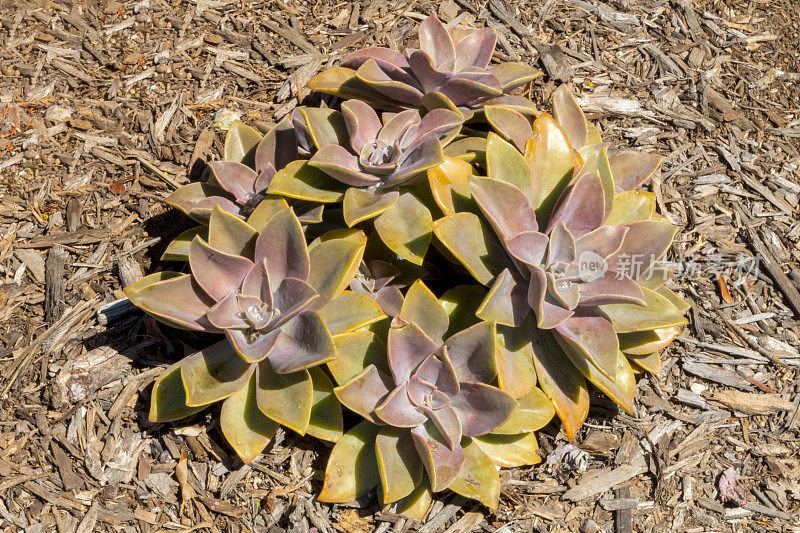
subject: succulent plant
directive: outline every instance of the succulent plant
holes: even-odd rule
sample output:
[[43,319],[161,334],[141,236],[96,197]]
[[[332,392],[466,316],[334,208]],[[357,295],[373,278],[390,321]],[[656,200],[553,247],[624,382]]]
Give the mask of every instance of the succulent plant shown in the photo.
[[[686,304],[662,284],[670,274],[656,264],[669,248],[677,228],[655,214],[652,194],[630,191],[657,170],[661,158],[655,155],[625,153],[609,158],[605,144],[587,144],[595,134],[572,97],[563,88],[555,93],[555,109],[561,123],[542,113],[526,130],[522,123],[503,122],[505,136],[513,141],[513,145],[492,132],[487,138],[486,159],[488,177],[468,176],[470,195],[492,230],[473,212],[463,211],[435,222],[435,233],[447,248],[482,283],[492,284],[489,293],[476,312],[481,319],[495,321],[503,327],[520,328],[530,337],[538,383],[549,396],[571,439],[588,413],[586,378],[628,411],[631,407],[635,384],[630,360],[647,369],[657,358],[656,352],[678,334]],[[581,147],[576,152],[570,141]],[[522,143],[528,131],[532,137]]]
[[[493,480],[497,470],[477,445],[467,454],[464,448],[472,444],[471,438],[488,434],[505,424],[518,404],[512,396],[489,384],[495,377],[495,333],[493,323],[480,322],[448,337],[449,319],[444,307],[420,280],[409,288],[400,312],[393,320],[388,333],[387,357],[381,367],[389,366],[387,373],[375,363],[333,390],[341,403],[367,420],[348,434],[353,438],[368,432],[373,440],[384,503],[397,501],[413,493],[423,482],[423,469],[427,476],[427,486],[433,493],[455,485],[454,491],[465,490],[455,481],[487,477]],[[336,445],[329,462],[323,490],[318,499],[324,501],[347,501],[357,496],[350,478],[341,476],[344,461],[351,463],[344,469],[357,468],[336,448],[349,446],[349,439]],[[491,505],[496,504],[495,483],[476,484],[473,493]],[[358,487],[358,491],[369,490],[378,483],[375,476],[373,485]]]
[[[341,334],[383,317],[379,307],[364,294],[355,301],[344,291],[353,278],[365,246],[365,237],[359,232],[314,243],[309,251],[299,221],[290,208],[284,208],[271,215],[260,233],[246,223],[216,206],[209,217],[209,241],[196,237],[189,246],[189,274],[167,271],[151,275],[124,289],[135,305],[164,323],[182,329],[225,334],[226,338],[189,356],[166,370],[153,387],[150,416],[152,422],[166,422],[184,417],[222,399],[221,430],[243,461],[249,462],[261,452],[280,423],[302,434],[308,433],[335,442],[342,433],[341,410],[332,394],[333,382],[319,366],[337,356],[332,333]],[[359,319],[356,324],[342,319],[342,307]]]
[[[292,163],[277,176],[271,192],[291,197],[322,202],[342,201],[344,221],[350,227],[378,216],[374,223],[379,236],[388,247],[405,259],[421,264],[430,239],[431,214],[426,206],[407,188],[429,169],[443,162],[442,147],[458,133],[463,119],[456,113],[443,109],[435,109],[421,117],[417,110],[406,110],[396,114],[384,114],[384,124],[370,106],[358,100],[349,100],[341,104],[342,111],[301,110],[305,126],[317,149],[308,161]],[[331,194],[331,189],[312,188],[309,184],[323,182],[320,173],[337,181],[346,189],[343,195]]]
[[343,59],[340,66],[318,74],[307,84],[311,89],[345,98],[358,98],[385,109],[410,108],[426,108],[431,109],[443,107],[460,111],[467,119],[486,102],[526,83],[542,73],[523,63],[508,62],[489,67],[498,37],[493,29],[486,28],[473,31],[457,41],[437,17],[429,16],[419,27],[419,49],[407,50],[405,55],[392,49],[381,47],[368,47],[352,53]]

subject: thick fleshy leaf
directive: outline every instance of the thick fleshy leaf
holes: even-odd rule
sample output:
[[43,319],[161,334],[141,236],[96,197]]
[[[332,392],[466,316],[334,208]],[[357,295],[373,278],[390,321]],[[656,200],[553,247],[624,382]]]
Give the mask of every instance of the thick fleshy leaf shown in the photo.
[[397,104],[393,102],[358,78],[355,70],[344,67],[335,67],[323,71],[312,78],[307,84],[307,89],[333,95],[343,99],[359,98],[368,101],[377,106],[384,109],[396,108]]
[[355,500],[358,496],[367,492],[380,483],[379,469],[376,457],[375,442],[381,428],[364,420],[341,437],[334,447],[328,460],[322,490],[317,497],[319,501],[331,503],[342,503]]
[[548,247],[547,262],[548,265],[553,265],[560,262],[571,263],[576,260],[576,249],[575,240],[572,234],[568,231],[563,223],[557,224],[556,225],[550,235],[550,242]]
[[256,186],[257,173],[251,168],[241,163],[230,161],[213,161],[207,164],[211,170],[211,180],[216,184],[235,197],[238,203],[244,205],[249,201],[257,191]]
[[679,326],[687,323],[686,319],[670,301],[660,294],[642,287],[646,303],[644,307],[631,304],[619,304],[605,305],[600,307],[601,312],[609,317],[617,333],[630,333],[638,331]]
[[537,380],[532,361],[532,348],[530,339],[526,334],[526,328],[515,328],[504,326],[497,326],[496,359],[497,378],[499,387],[516,399],[522,398],[530,393],[535,387]]
[[186,393],[186,405],[192,407],[201,407],[226,398],[243,387],[252,373],[251,365],[242,360],[226,340],[222,340],[191,355],[180,361],[181,373]]
[[603,144],[597,145],[589,145],[582,147],[578,152],[584,163],[577,172],[578,176],[597,172],[601,180],[603,188],[604,210],[604,220],[612,212],[615,195],[615,188],[608,158],[607,149],[607,145]]
[[635,394],[635,378],[633,370],[626,357],[620,352],[612,380],[598,370],[594,365],[574,352],[566,351],[567,355],[572,363],[584,376],[588,380],[628,413],[631,413]]
[[447,330],[449,321],[448,316],[444,308],[437,298],[421,280],[417,280],[407,291],[399,316],[400,319],[408,323],[414,323],[431,339],[440,344],[444,334]]
[[303,435],[308,427],[313,401],[313,385],[311,377],[307,370],[284,374],[278,374],[273,370],[269,361],[265,360],[258,364],[256,396],[258,407],[269,418],[282,425]]
[[276,171],[281,169],[298,157],[298,134],[295,130],[291,114],[288,114],[268,131],[257,146],[254,157],[254,168],[259,175],[256,184],[256,191],[267,189]]
[[463,122],[463,118],[459,113],[445,109],[433,109],[425,114],[417,125],[409,129],[403,136],[401,142],[402,149],[409,151],[413,150],[424,142],[430,139],[438,139],[442,147],[448,143],[457,136],[461,128]]
[[314,145],[318,148],[332,143],[339,144],[343,144],[347,142],[347,130],[345,121],[341,113],[331,109],[325,109],[313,107],[301,107],[300,112],[304,118]]
[[284,198],[277,196],[267,196],[260,202],[247,219],[247,224],[258,232],[262,231],[268,222],[275,214],[288,208],[288,204]]
[[547,251],[549,240],[546,235],[535,231],[527,231],[519,234],[505,242],[506,248],[510,255],[517,260],[532,266],[538,266],[542,263]]
[[471,196],[469,185],[469,179],[475,172],[474,167],[465,161],[452,157],[445,157],[445,161],[438,166],[428,169],[427,173],[431,192],[437,204],[446,216],[454,215],[461,208],[461,204]]
[[185,391],[182,381],[180,363],[176,363],[163,371],[154,384],[152,389],[148,421],[155,423],[163,423],[178,420],[189,416],[203,409],[205,407],[187,407]]
[[534,387],[528,394],[518,400],[518,405],[509,418],[505,423],[493,431],[494,434],[517,434],[531,432],[538,430],[548,424],[555,414],[554,406],[550,400],[541,389]]
[[377,302],[367,294],[352,292],[347,291],[340,295],[325,305],[319,312],[332,335],[337,335],[354,331],[375,322],[386,318]]
[[[194,182],[183,186],[174,191],[165,200],[168,204],[191,216],[191,212],[197,203],[212,197],[232,198],[232,196],[224,191],[221,187],[207,182]],[[207,213],[203,220],[197,220],[207,223],[208,216]]]
[[484,287],[473,284],[471,285],[458,285],[446,291],[439,300],[449,316],[449,326],[445,337],[449,337],[478,323],[479,321],[475,314],[476,310],[485,297],[486,291]]
[[496,375],[495,364],[496,345],[495,338],[495,325],[491,322],[480,322],[451,336],[444,344],[459,381],[491,383]]
[[269,189],[269,193],[302,200],[328,203],[341,201],[344,193],[344,186],[333,180],[323,171],[312,166],[305,160],[298,160],[288,164],[274,176]]
[[529,313],[531,309],[527,301],[527,286],[506,268],[496,279],[485,299],[476,313],[481,320],[492,321],[509,326],[519,326]]
[[627,223],[629,230],[620,248],[615,254],[608,258],[608,268],[637,279],[646,273],[653,263],[658,259],[668,250],[677,231],[677,227],[668,222],[652,220]]
[[663,285],[654,289],[657,293],[669,300],[676,308],[680,313],[685,313],[691,308],[691,304],[687,301],[678,296],[674,291]]
[[349,188],[345,193],[342,207],[344,219],[346,224],[351,227],[365,220],[378,216],[392,206],[396,202],[400,194],[396,191],[381,192],[363,189]]
[[321,147],[312,157],[309,161],[309,165],[322,171],[331,177],[347,185],[355,187],[366,187],[378,184],[380,179],[361,170],[358,158],[342,146],[332,144]]
[[362,232],[353,232],[348,238],[335,238],[318,243],[309,250],[310,266],[309,283],[320,295],[328,300],[332,300],[343,292],[347,288],[357,272],[366,246],[366,237]]
[[634,191],[625,191],[614,196],[613,207],[606,219],[605,224],[609,225],[626,224],[643,220],[649,220],[653,215],[655,208],[655,196],[653,192],[633,190]]
[[490,28],[482,28],[471,33],[457,42],[455,46],[456,55],[455,70],[457,71],[467,67],[471,67],[486,68],[489,64],[493,52],[496,44],[497,36],[494,30]]
[[447,446],[439,432],[434,426],[432,422],[427,422],[411,430],[415,446],[427,472],[432,491],[437,492],[449,487],[460,471],[465,459],[464,449],[459,445],[452,450]]
[[310,270],[310,262],[304,234],[299,221],[291,209],[286,209],[276,214],[271,218],[256,240],[254,256],[257,262],[265,261],[269,279],[272,287],[278,287],[285,278],[296,278],[304,281],[308,279]]
[[542,72],[528,65],[517,62],[504,62],[493,66],[489,69],[499,80],[502,86],[503,92],[508,92],[542,75]]
[[526,158],[529,164],[532,183],[532,205],[545,221],[549,216],[553,205],[572,176],[577,157],[572,148],[565,133],[550,115],[543,112],[533,123],[534,136],[526,148]]
[[588,134],[588,124],[584,115],[573,95],[571,94],[566,85],[562,85],[553,93],[553,114],[555,119],[562,128],[566,134],[572,147],[577,150],[587,144]]
[[269,354],[269,360],[275,372],[282,374],[291,373],[327,362],[335,358],[335,347],[331,335],[320,316],[313,312],[303,312],[287,322],[281,328],[281,333],[274,347]]
[[125,287],[124,291],[126,295],[134,305],[163,322],[175,328],[197,331],[219,331],[206,319],[206,311],[215,303],[192,279],[189,275],[170,272],[160,272],[146,276],[135,283]]
[[492,509],[497,509],[500,493],[500,477],[497,469],[489,456],[485,454],[477,444],[470,439],[465,439],[463,443],[465,458],[462,466],[459,472],[448,488],[460,495],[477,500]]
[[444,157],[442,147],[440,141],[435,138],[430,138],[425,140],[418,146],[403,153],[398,160],[398,167],[385,182],[383,186],[388,187],[410,184],[423,175],[428,169],[439,165],[444,162]]
[[641,185],[658,170],[664,158],[657,154],[634,151],[623,151],[609,157],[610,165],[615,185],[620,190],[625,191],[632,190]]
[[433,501],[429,484],[426,478],[423,478],[422,482],[418,485],[412,493],[398,501],[394,508],[394,512],[409,518],[419,520],[420,522],[424,521]]
[[384,244],[401,257],[417,265],[421,265],[428,248],[432,235],[432,216],[427,207],[411,193],[407,192],[400,195],[396,203],[382,213],[374,222],[375,228]]
[[257,235],[256,231],[245,222],[232,214],[225,212],[217,206],[212,210],[209,221],[208,244],[213,248],[222,252],[243,257],[252,257],[255,242]]
[[386,361],[386,348],[375,333],[371,331],[357,331],[334,336],[337,358],[327,363],[327,367],[338,384],[343,384],[359,374],[370,365],[374,365],[387,375],[389,371]]
[[370,365],[359,374],[346,383],[334,388],[335,395],[344,406],[370,421],[377,424],[382,424],[381,419],[374,415],[374,411],[385,399],[394,387],[391,377],[383,373],[374,365]]
[[567,364],[567,357],[558,345],[549,332],[531,329],[531,336],[534,353],[533,359],[540,387],[549,398],[562,422],[567,438],[572,441],[588,415],[589,403],[589,397],[585,379],[574,366]]
[[433,223],[433,229],[437,237],[453,255],[477,281],[486,285],[506,267],[505,253],[500,244],[488,226],[484,224],[478,216],[469,212],[459,212],[453,215],[442,218]]
[[496,466],[503,468],[512,468],[529,465],[535,465],[541,462],[542,458],[538,452],[538,444],[534,432],[511,435],[503,435],[491,434],[473,438],[473,443],[478,445],[483,452],[489,457]]
[[389,76],[373,58],[365,62],[357,69],[356,74],[357,78],[372,90],[376,91],[385,99],[389,101],[395,101],[393,105],[388,107],[398,108],[398,103],[416,106],[420,104],[424,94],[418,89],[405,81],[398,81]]
[[224,147],[224,160],[240,163],[247,163],[249,158],[249,162],[252,163],[253,153],[262,136],[258,131],[238,120],[232,123],[225,138]]
[[672,326],[674,327],[660,328],[629,333],[619,335],[620,346],[620,350],[627,355],[638,356],[642,357],[661,350],[670,344],[674,338],[681,334],[682,329],[678,326]]
[[626,226],[602,226],[590,232],[575,240],[575,249],[574,256],[580,264],[582,256],[588,258],[590,257],[582,255],[589,252],[595,254],[601,258],[605,258],[617,251],[620,247],[628,230]]
[[226,399],[222,404],[220,415],[220,428],[225,438],[244,463],[250,463],[263,451],[278,429],[279,424],[265,416],[258,407],[256,397],[256,377],[254,373],[240,388]]
[[548,286],[552,284],[552,275],[545,273],[540,267],[532,267],[530,275],[531,275],[528,286],[527,298],[527,302],[529,306],[534,312],[537,322],[537,326],[541,329],[551,329],[561,324],[575,312],[566,307],[550,295]]
[[589,123],[588,126],[588,130],[587,145],[599,144],[603,142],[602,136],[599,130],[595,124]]
[[483,107],[486,119],[494,130],[502,136],[507,141],[511,142],[521,154],[525,151],[526,144],[533,134],[533,131],[530,120],[516,110],[499,105],[487,105]]
[[360,153],[364,145],[374,142],[382,126],[381,121],[371,106],[359,100],[349,100],[341,104],[342,113],[349,135],[349,141],[353,149],[356,153]]
[[453,42],[448,31],[438,18],[434,16],[428,16],[420,25],[418,31],[420,48],[434,60],[435,64],[443,68],[449,68],[451,72],[456,59],[456,53]]
[[389,427],[382,427],[375,441],[375,448],[382,489],[382,500],[384,504],[396,501],[409,495],[422,482],[423,469],[409,432],[401,429]]
[[659,352],[656,352],[642,356],[634,355],[627,355],[628,362],[631,364],[635,373],[639,373],[641,370],[656,374],[660,372],[662,368],[662,364]]
[[644,295],[640,287],[633,279],[615,272],[606,271],[603,276],[586,283],[580,284],[580,299],[581,305],[587,306],[592,306],[616,303],[628,303],[644,305],[645,303]]
[[462,382],[459,393],[452,401],[452,406],[457,414],[462,426],[462,431],[465,436],[477,436],[489,433],[505,423],[517,406],[517,402],[511,396],[497,388],[484,383]]
[[389,394],[380,405],[375,408],[374,413],[380,421],[394,427],[401,428],[413,428],[425,422],[428,417],[417,409],[417,407],[410,400],[408,392],[407,384],[403,383],[392,391]]
[[445,157],[450,157],[457,158],[465,162],[472,164],[478,164],[485,167],[486,139],[481,137],[463,137],[452,142],[442,149]]
[[280,329],[276,329],[260,334],[253,336],[248,335],[246,330],[236,329],[225,329],[225,333],[228,340],[242,359],[249,363],[255,363],[264,360],[274,348],[281,333]]
[[395,383],[402,383],[409,379],[418,365],[438,348],[438,344],[427,336],[420,327],[412,323],[395,322],[389,331],[387,345],[388,362]]
[[605,208],[602,182],[597,172],[593,172],[582,176],[566,190],[556,207],[548,227],[548,233],[559,223],[563,223],[568,231],[577,238],[601,226],[604,219]]
[[356,68],[369,59],[375,59],[383,63],[400,68],[408,68],[408,62],[403,54],[389,48],[370,46],[358,50],[349,54],[342,59],[341,64],[347,67]]
[[189,246],[194,237],[198,236],[205,240],[208,239],[208,226],[198,226],[189,229],[181,233],[171,241],[161,256],[161,261],[188,261]]
[[217,301],[238,289],[247,274],[253,266],[253,262],[247,258],[222,252],[211,247],[197,235],[189,247],[189,262],[194,280],[207,294]]
[[330,442],[335,442],[343,435],[343,418],[341,406],[333,392],[334,384],[321,367],[313,367],[308,370],[311,376],[313,384],[313,393],[312,408],[306,433],[315,437]]
[[450,450],[454,450],[459,447],[462,436],[462,428],[458,413],[452,406],[444,406],[435,410],[427,409],[427,413],[429,418],[429,424],[431,421],[443,438],[444,442]]
[[473,107],[478,107],[479,103],[488,99],[502,95],[502,89],[500,81],[495,75],[490,72],[475,72],[467,73],[463,70],[439,88],[439,91],[451,100],[456,106]]
[[612,380],[616,371],[619,352],[619,345],[617,335],[611,323],[603,317],[581,312],[574,315],[566,320],[554,329],[554,337],[558,342],[564,352],[572,356],[586,359],[596,366],[602,373]]
[[524,232],[535,232],[539,229],[535,214],[522,190],[511,184],[496,179],[473,176],[470,181],[472,195],[502,241],[512,238]]
[[[530,193],[533,179],[537,179],[536,175],[532,174],[527,161],[515,147],[495,134],[490,132],[487,137],[486,154],[487,170],[489,178],[513,185],[524,193],[527,200],[531,201]],[[538,228],[534,227],[529,229],[534,230]]]

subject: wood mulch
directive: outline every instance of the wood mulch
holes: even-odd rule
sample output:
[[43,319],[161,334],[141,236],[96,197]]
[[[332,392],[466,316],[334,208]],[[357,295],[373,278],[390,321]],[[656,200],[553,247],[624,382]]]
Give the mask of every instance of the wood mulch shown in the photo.
[[[348,2],[289,0],[0,0],[0,526],[5,531],[426,531],[617,531],[796,531],[800,523],[800,268],[800,64],[800,4],[794,0],[361,0]],[[663,371],[639,378],[636,409],[630,417],[597,394],[587,424],[569,448],[555,421],[537,435],[547,465],[503,471],[504,489],[496,512],[453,495],[443,495],[422,525],[382,511],[372,497],[352,507],[316,503],[326,449],[281,431],[259,459],[246,467],[236,459],[205,412],[181,424],[155,425],[146,422],[149,387],[159,372],[199,338],[177,334],[142,316],[122,299],[121,287],[157,268],[161,250],[188,222],[161,202],[170,191],[196,177],[205,160],[220,153],[222,134],[211,127],[215,113],[226,107],[262,129],[309,97],[304,82],[355,48],[376,42],[401,47],[415,40],[414,25],[433,11],[450,25],[493,26],[500,34],[497,58],[533,62],[547,73],[530,87],[530,96],[546,110],[551,92],[562,82],[572,83],[584,109],[615,145],[629,145],[667,155],[662,175],[651,184],[661,213],[682,227],[672,253],[679,270],[674,287],[693,304],[688,329],[663,356]],[[721,502],[720,475],[732,467],[741,502]]]

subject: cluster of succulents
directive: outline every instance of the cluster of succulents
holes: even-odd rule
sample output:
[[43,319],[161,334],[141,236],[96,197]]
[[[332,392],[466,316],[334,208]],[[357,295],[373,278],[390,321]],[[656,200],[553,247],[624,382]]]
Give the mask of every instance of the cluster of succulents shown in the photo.
[[207,179],[176,190],[167,201],[200,224],[171,241],[162,258],[184,265],[174,272],[155,272],[125,289],[132,303],[170,327],[218,335],[217,341],[167,368],[153,387],[150,416],[152,422],[177,421],[221,400],[219,429],[233,450],[247,463],[263,452],[279,426],[332,443],[319,501],[349,502],[378,487],[381,503],[410,517],[423,518],[435,493],[447,489],[496,508],[500,493],[498,469],[539,463],[535,433],[557,415],[568,438],[573,440],[588,414],[590,383],[628,412],[632,409],[636,373],[660,369],[659,352],[679,334],[688,305],[665,285],[672,273],[662,263],[677,228],[656,212],[654,194],[636,189],[658,171],[661,156],[631,151],[611,152],[564,85],[553,93],[553,115],[541,112],[526,97],[507,93],[540,75],[534,68],[513,62],[490,65],[497,37],[492,29],[477,30],[457,38],[432,16],[419,26],[419,49],[403,53],[373,46],[350,54],[336,67],[316,75],[308,87],[334,96],[330,107],[299,107],[264,134],[238,121],[228,130],[223,160],[209,162]]

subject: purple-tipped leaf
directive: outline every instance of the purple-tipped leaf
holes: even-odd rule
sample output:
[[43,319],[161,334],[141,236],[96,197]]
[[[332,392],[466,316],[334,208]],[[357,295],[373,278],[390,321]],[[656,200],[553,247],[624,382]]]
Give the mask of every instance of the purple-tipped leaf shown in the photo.
[[434,16],[429,16],[420,25],[418,30],[420,47],[422,51],[429,55],[437,66],[442,69],[453,70],[456,58],[456,53],[452,39],[448,31],[439,19]]
[[401,428],[413,428],[423,423],[427,420],[427,416],[420,411],[411,401],[408,394],[407,385],[404,383],[396,388],[387,396],[383,402],[374,409],[374,415],[388,425]]
[[409,379],[414,371],[421,362],[438,348],[437,344],[432,340],[415,324],[405,324],[396,320],[388,333],[387,352],[388,360],[392,375],[396,383],[401,383]]
[[649,178],[658,170],[664,158],[657,154],[634,151],[624,151],[609,157],[610,166],[615,185],[619,190],[624,191],[632,190],[643,184]]
[[508,269],[505,269],[496,279],[489,292],[475,314],[484,321],[494,321],[500,324],[511,326],[519,326],[532,309],[528,306],[526,290],[526,284]]
[[364,172],[360,169],[358,157],[349,152],[347,149],[338,145],[330,144],[320,148],[312,157],[307,164],[324,172],[333,178],[347,185],[355,187],[367,187],[379,183],[379,178],[370,175]]
[[269,354],[269,362],[277,374],[285,374],[312,367],[334,359],[336,354],[334,342],[325,324],[317,313],[305,312],[296,316],[281,327],[281,334],[276,344]]
[[617,366],[617,359],[619,355],[619,344],[616,332],[612,324],[605,318],[584,312],[571,317],[558,326],[554,330],[555,337],[563,349],[579,355],[589,360],[605,375],[613,381]]
[[299,221],[291,209],[285,209],[272,217],[257,238],[255,246],[255,257],[256,261],[264,260],[271,285],[276,288],[286,278],[308,279],[310,270],[310,262],[304,234]]
[[364,145],[374,142],[382,126],[381,122],[374,110],[366,104],[358,100],[349,100],[341,104],[342,112],[350,137],[350,142],[353,149],[356,153],[360,153]]
[[228,254],[215,249],[210,246],[197,235],[189,246],[189,262],[193,277],[203,290],[217,302],[221,299],[239,288],[245,277],[253,266],[253,262],[244,257]]
[[429,422],[411,430],[414,443],[426,469],[433,493],[440,491],[448,487],[456,477],[465,459],[463,448],[459,445],[452,450],[448,447],[438,430],[434,426]]
[[489,433],[506,422],[518,404],[511,396],[497,388],[484,383],[466,382],[461,384],[461,389],[459,393],[453,400],[452,406],[461,421],[462,431],[465,436],[477,436]]
[[496,45],[497,37],[496,32],[488,27],[474,31],[460,40],[455,46],[456,59],[455,64],[456,72],[467,67],[476,67],[484,69],[489,65],[494,50]]
[[470,180],[470,187],[473,197],[484,214],[502,240],[510,239],[524,232],[535,232],[539,229],[535,214],[523,192],[514,185],[495,179],[472,176]]
[[552,230],[558,222],[563,222],[573,236],[579,237],[597,228],[603,223],[605,211],[603,185],[599,175],[595,172],[581,177],[563,193],[550,221],[548,232]]
[[346,383],[334,389],[335,395],[344,406],[360,415],[367,420],[376,424],[382,424],[381,419],[374,414],[375,409],[382,404],[394,387],[391,377],[378,370],[375,365],[370,365],[359,374]]

